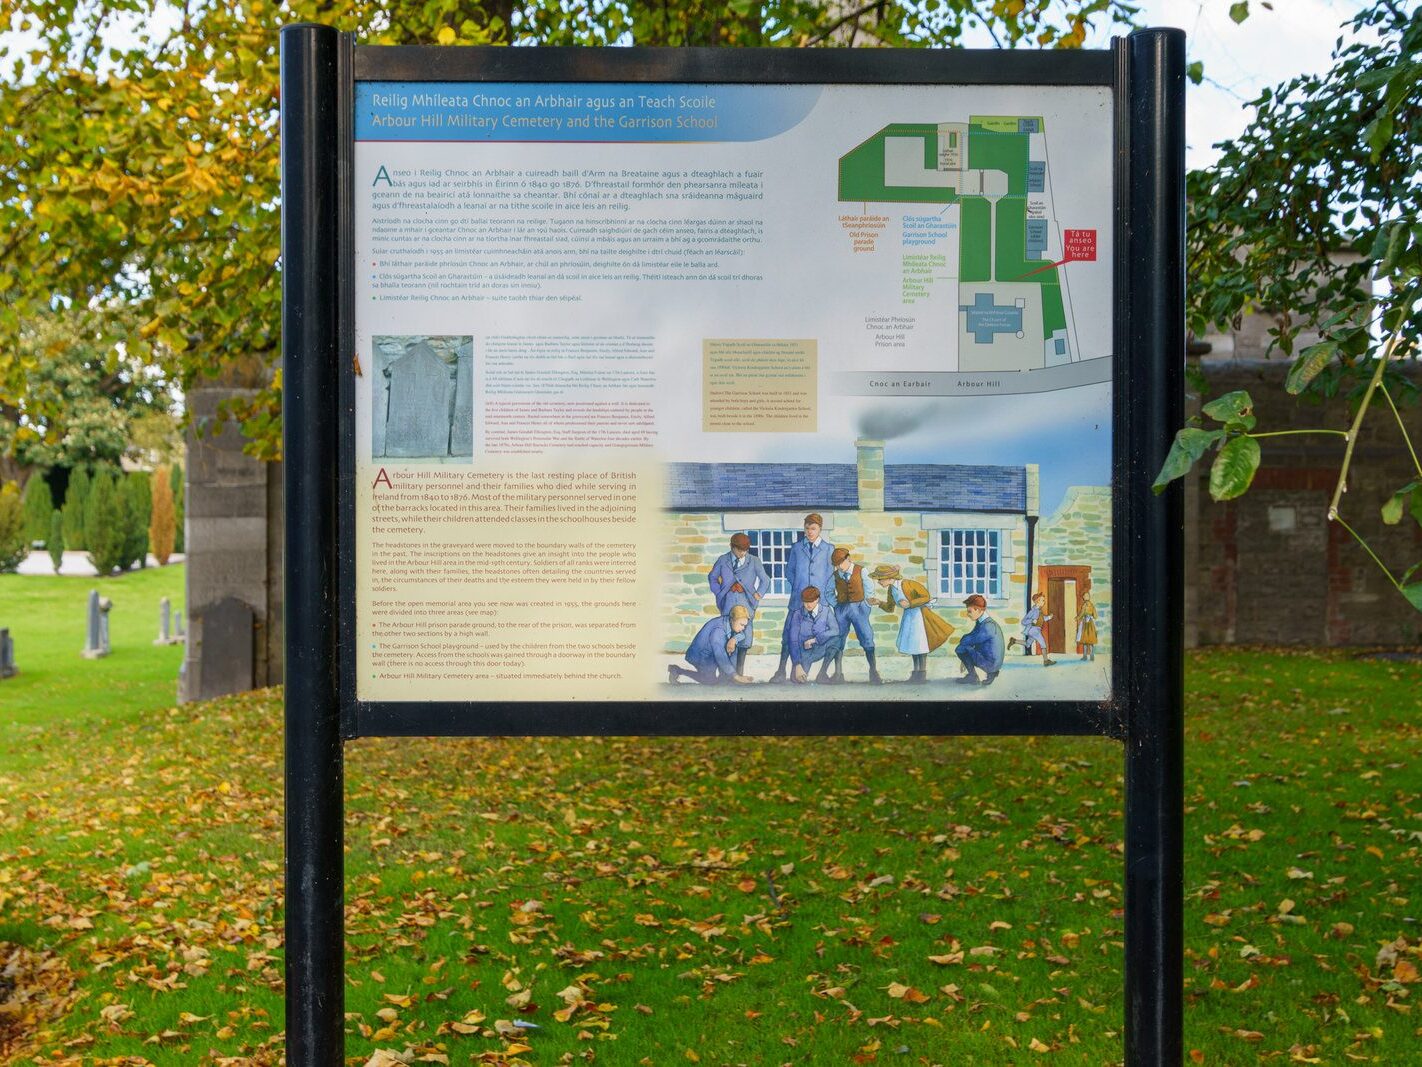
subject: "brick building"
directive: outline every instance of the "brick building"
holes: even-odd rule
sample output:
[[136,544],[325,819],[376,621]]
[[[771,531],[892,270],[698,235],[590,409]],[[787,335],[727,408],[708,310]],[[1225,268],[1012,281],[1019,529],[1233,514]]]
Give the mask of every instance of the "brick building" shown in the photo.
[[[1188,644],[1422,645],[1422,615],[1412,609],[1342,525],[1328,521],[1327,512],[1346,446],[1342,436],[1305,435],[1262,439],[1262,465],[1248,494],[1236,500],[1216,504],[1208,494],[1208,465],[1186,477],[1186,639]],[[1379,509],[1388,496],[1416,477],[1402,435],[1384,400],[1375,398],[1362,426],[1340,512],[1398,576],[1422,557],[1422,529],[1408,517],[1395,527],[1382,524]],[[1242,388],[1254,398],[1259,431],[1311,428],[1348,429],[1353,412],[1344,396],[1325,401],[1288,396],[1283,387],[1288,360],[1258,358],[1261,350],[1244,336],[1235,354],[1200,360],[1206,399]],[[1397,399],[1413,442],[1422,442],[1422,405]],[[1416,364],[1401,365],[1421,385]]]

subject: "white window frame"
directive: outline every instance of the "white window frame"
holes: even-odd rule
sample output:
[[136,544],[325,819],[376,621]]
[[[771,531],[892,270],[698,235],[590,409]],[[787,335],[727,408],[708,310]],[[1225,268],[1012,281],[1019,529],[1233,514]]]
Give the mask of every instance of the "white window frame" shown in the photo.
[[803,529],[779,527],[757,527],[744,530],[750,540],[750,552],[758,557],[771,581],[769,596],[789,597],[789,581],[785,574],[785,563],[791,546],[805,537]]
[[[1001,601],[1007,599],[1007,583],[1006,553],[1010,546],[1011,531],[993,527],[954,526],[938,529],[936,533],[933,574],[939,596],[961,598],[976,593],[991,601]],[[954,574],[954,565],[974,569],[972,574]]]

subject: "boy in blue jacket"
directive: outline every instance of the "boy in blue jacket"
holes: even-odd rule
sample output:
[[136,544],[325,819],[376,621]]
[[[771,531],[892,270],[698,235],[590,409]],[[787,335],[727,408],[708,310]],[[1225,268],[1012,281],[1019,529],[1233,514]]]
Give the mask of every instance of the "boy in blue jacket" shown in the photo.
[[820,670],[815,678],[815,682],[825,682],[827,669],[841,650],[843,642],[832,610],[821,602],[820,590],[813,586],[802,590],[800,609],[791,613],[788,628],[788,653],[793,665],[793,681],[800,684],[808,681],[808,669],[816,662],[820,662]]
[[668,681],[675,684],[682,675],[701,684],[749,683],[752,679],[738,673],[732,656],[750,644],[749,613],[743,605],[735,605],[727,615],[709,620],[698,632],[686,654],[686,660],[693,666],[690,670],[674,664],[668,666]]
[[[967,615],[974,620],[975,626],[959,642],[956,649],[958,657],[968,672],[957,680],[961,683],[989,685],[995,680],[1003,665],[1006,650],[1002,632],[998,623],[987,614],[987,606],[985,598],[979,594],[972,594],[964,600]],[[980,679],[977,672],[980,668],[986,676]]]

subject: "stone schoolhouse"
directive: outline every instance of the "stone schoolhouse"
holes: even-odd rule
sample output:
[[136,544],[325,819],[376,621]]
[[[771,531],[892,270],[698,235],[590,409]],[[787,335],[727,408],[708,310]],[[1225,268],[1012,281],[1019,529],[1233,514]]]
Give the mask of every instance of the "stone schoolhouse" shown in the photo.
[[[1033,592],[1048,593],[1048,610],[1060,620],[1047,634],[1053,651],[1074,652],[1075,612],[1089,589],[1098,611],[1099,653],[1110,651],[1110,490],[1105,487],[1071,487],[1058,511],[1044,520],[1039,513],[1039,466],[978,466],[947,464],[886,464],[884,441],[857,440],[857,463],[668,463],[663,602],[667,653],[683,653],[700,626],[717,612],[706,577],[734,533],[744,531],[774,584],[756,619],[753,654],[776,654],[787,607],[786,552],[801,535],[805,514],[817,511],[824,519],[822,536],[833,545],[847,547],[866,572],[881,562],[899,565],[905,577],[922,581],[937,599],[934,608],[955,626],[952,645],[970,626],[962,611],[962,599],[973,592],[982,594],[1007,635],[1015,634]],[[873,611],[876,639],[892,648],[899,615]],[[848,654],[860,655],[857,642],[851,641]],[[870,594],[883,599],[876,585]]]

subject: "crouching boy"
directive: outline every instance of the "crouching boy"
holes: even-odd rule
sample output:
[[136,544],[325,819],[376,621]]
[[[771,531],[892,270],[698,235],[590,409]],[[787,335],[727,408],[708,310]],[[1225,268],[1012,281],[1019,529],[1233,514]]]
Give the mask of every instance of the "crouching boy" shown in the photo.
[[668,682],[675,683],[683,676],[702,684],[749,683],[751,678],[737,673],[734,657],[738,650],[750,646],[749,611],[739,604],[732,607],[729,614],[708,621],[698,632],[686,653],[686,660],[693,668],[689,670],[674,664],[668,666]]
[[795,683],[804,683],[809,680],[808,671],[816,662],[820,663],[820,669],[814,680],[825,683],[827,668],[834,663],[843,643],[833,612],[821,602],[820,590],[813,585],[802,591],[800,609],[791,613],[789,629],[789,655],[794,667],[792,676]]

